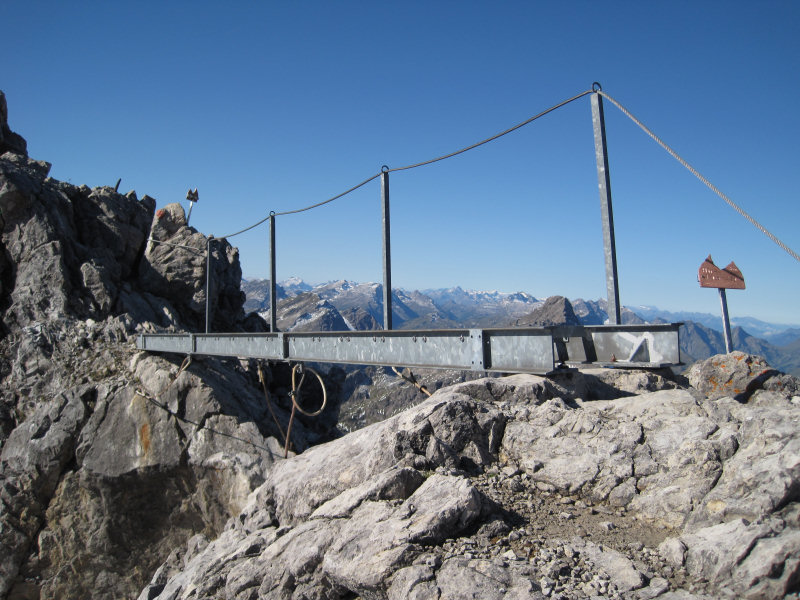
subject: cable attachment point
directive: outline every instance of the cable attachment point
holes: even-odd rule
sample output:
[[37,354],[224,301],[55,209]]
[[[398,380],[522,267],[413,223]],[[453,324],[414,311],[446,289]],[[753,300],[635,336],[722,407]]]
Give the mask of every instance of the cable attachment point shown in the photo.
[[602,87],[600,83],[598,82],[593,82],[592,86],[592,90],[593,92],[597,92],[602,91]]
[[381,172],[384,173],[388,173],[390,170],[388,166],[388,165],[382,165],[381,168]]

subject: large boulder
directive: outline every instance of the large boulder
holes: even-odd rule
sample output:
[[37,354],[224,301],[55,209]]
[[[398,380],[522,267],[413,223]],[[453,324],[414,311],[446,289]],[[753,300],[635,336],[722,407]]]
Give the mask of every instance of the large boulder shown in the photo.
[[769,365],[763,357],[735,351],[728,354],[716,355],[692,365],[688,373],[689,384],[712,400],[725,397],[729,397],[741,402],[746,402],[755,396],[759,396],[762,391],[800,396],[800,385],[797,378],[781,373]]
[[[150,229],[150,236],[147,247],[139,267],[139,285],[157,296],[168,298],[177,305],[186,327],[196,330],[204,327],[207,308],[212,319],[210,324],[215,330],[232,331],[243,317],[244,293],[240,291],[241,271],[238,256],[238,250],[230,245],[227,240],[208,238],[187,225],[184,210],[179,204],[173,202],[155,212]],[[210,277],[206,272],[210,263]],[[210,284],[211,292],[206,289]]]
[[[465,475],[451,470],[456,467],[473,471],[493,462],[504,420],[502,413],[459,394],[445,392],[400,415],[309,450],[293,459],[277,464],[263,486],[253,493],[247,506],[218,539],[183,556],[184,569],[170,564],[160,571],[140,598],[174,598],[249,597],[290,598],[304,597],[334,598],[352,592],[368,597],[385,597],[392,574],[411,564],[422,546],[436,545],[471,527],[482,515],[485,499]],[[248,544],[252,560],[242,561],[241,544]]]

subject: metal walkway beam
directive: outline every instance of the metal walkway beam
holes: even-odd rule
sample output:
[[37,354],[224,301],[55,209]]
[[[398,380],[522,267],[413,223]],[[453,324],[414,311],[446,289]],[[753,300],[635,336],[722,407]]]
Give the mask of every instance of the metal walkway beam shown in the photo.
[[560,326],[533,328],[436,330],[415,330],[278,333],[141,334],[136,346],[144,351],[251,358],[300,362],[341,363],[347,364],[547,374],[562,366],[608,366],[638,368],[658,368],[681,364],[678,334],[680,323],[659,325]]

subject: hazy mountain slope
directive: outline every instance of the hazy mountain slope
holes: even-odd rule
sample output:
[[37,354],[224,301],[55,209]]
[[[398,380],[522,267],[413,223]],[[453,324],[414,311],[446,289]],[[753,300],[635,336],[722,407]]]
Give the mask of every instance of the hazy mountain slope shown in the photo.
[[[260,312],[269,310],[270,300],[270,280],[258,279],[249,280],[243,279],[241,285],[241,290],[246,294],[246,300],[243,307],[246,312]],[[279,302],[289,296],[286,291],[280,284],[276,284],[276,295]]]

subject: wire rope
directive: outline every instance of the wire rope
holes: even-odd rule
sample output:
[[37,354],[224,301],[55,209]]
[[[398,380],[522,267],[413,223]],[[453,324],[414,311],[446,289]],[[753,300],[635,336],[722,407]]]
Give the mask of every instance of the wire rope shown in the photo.
[[674,150],[664,142],[629,111],[617,101],[606,93],[600,90],[595,91],[608,100],[637,125],[650,137],[696,177],[730,206],[781,248],[800,263],[800,256],[735,203],[726,195],[709,181],[685,160]]
[[228,235],[215,237],[218,239],[227,239],[249,231],[269,220],[273,216],[282,216],[301,213],[326,205],[347,195],[379,177],[384,173],[404,171],[432,164],[461,154],[498,139],[521,128],[542,117],[584,96],[593,92],[593,90],[586,90],[543,111],[529,118],[524,121],[490,137],[453,152],[428,160],[400,167],[390,169],[386,168],[345,191],[326,200],[298,209],[272,213],[261,220],[245,228]]
[[200,249],[185,245],[170,243],[171,242],[161,241],[156,239],[150,236],[147,241],[156,244],[163,245],[176,248],[180,248],[192,251],[198,254],[204,253]]
[[502,137],[538,119],[543,116],[576,100],[588,94],[592,93],[592,90],[587,90],[547,109],[514,126],[486,139],[451,153],[436,158],[402,167],[393,168],[388,170],[388,172],[394,172],[412,169],[427,165],[456,156]]

